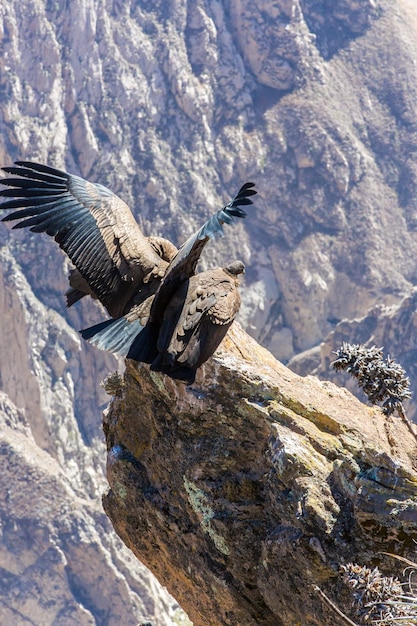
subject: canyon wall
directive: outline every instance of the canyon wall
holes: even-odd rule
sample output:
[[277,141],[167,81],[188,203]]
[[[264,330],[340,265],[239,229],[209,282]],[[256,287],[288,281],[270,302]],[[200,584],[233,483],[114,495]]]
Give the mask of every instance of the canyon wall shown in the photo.
[[[166,234],[178,245],[246,180],[254,180],[260,193],[244,224],[228,231],[224,239],[209,247],[201,265],[204,269],[240,257],[247,265],[240,319],[249,332],[280,359],[328,378],[328,359],[321,359],[322,344],[343,323],[343,338],[355,337],[356,321],[377,310],[377,325],[383,307],[397,307],[412,291],[417,275],[416,245],[417,131],[416,9],[410,0],[327,1],[297,0],[198,0],[146,1],[76,0],[67,3],[24,0],[18,3],[3,2],[0,7],[0,165],[22,158],[42,161],[105,184],[128,202],[146,234]],[[0,225],[0,327],[1,441],[10,470],[8,478],[21,510],[4,501],[1,516],[11,534],[5,533],[0,566],[7,582],[1,599],[3,611],[18,611],[20,623],[40,623],[33,609],[41,601],[33,591],[30,602],[14,591],[18,576],[58,549],[56,577],[66,576],[64,595],[77,615],[85,614],[85,623],[112,624],[116,618],[108,597],[98,598],[94,561],[119,581],[125,614],[170,624],[177,608],[167,597],[157,607],[146,604],[148,581],[125,554],[100,513],[100,495],[104,487],[104,443],[99,419],[108,399],[99,381],[124,364],[81,343],[77,330],[103,319],[104,312],[92,302],[82,302],[68,312],[63,301],[68,265],[53,240]],[[64,514],[76,494],[72,514],[83,518],[97,559],[77,560],[62,536],[81,532]],[[379,333],[394,358],[403,342],[401,325],[395,333]],[[29,536],[31,556],[11,566],[19,536]],[[55,503],[41,517],[29,498],[39,499],[42,485]],[[44,539],[39,543],[34,537],[30,524],[37,524]],[[82,575],[90,582],[74,583]],[[413,363],[411,350],[405,368]]]

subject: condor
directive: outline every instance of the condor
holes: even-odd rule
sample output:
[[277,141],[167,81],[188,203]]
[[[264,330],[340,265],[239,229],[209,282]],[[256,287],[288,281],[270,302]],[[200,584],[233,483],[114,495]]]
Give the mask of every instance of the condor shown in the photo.
[[[184,357],[193,352],[186,339],[180,354],[174,358],[172,350],[174,334],[185,331],[171,321],[176,317],[183,319],[192,294],[205,289],[207,273],[195,274],[197,263],[207,242],[218,235],[223,235],[223,223],[232,224],[235,217],[243,218],[247,215],[241,206],[252,204],[250,197],[256,193],[253,183],[246,183],[226,206],[219,210],[178,249],[167,239],[144,236],[126,203],[103,185],[89,182],[79,177],[45,165],[27,161],[17,161],[13,166],[1,168],[13,177],[0,180],[6,188],[0,191],[0,196],[8,199],[0,205],[0,209],[17,209],[5,216],[2,221],[17,221],[13,228],[28,228],[33,232],[45,232],[54,238],[75,265],[69,276],[70,287],[66,294],[68,307],[87,295],[99,300],[113,319],[81,332],[83,336],[98,347],[123,354],[140,361],[153,363],[153,367],[172,374],[182,359],[193,371],[212,354],[220,341],[209,339],[203,341],[202,337],[208,330],[207,319],[216,320],[215,309],[219,309],[221,299],[215,305],[213,292],[205,303],[212,302],[212,308],[203,307],[196,323],[197,333],[184,335],[194,342],[198,334],[199,356]],[[233,310],[239,307],[238,293],[228,298]],[[230,324],[214,321],[211,326],[221,326],[225,332]],[[224,269],[229,276],[237,276],[237,272]],[[213,278],[219,270],[211,270]],[[233,319],[236,313],[224,319]]]

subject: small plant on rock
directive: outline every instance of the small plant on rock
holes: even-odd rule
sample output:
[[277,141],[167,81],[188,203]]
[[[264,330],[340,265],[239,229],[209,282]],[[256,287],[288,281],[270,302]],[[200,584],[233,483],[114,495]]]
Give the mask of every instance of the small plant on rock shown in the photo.
[[384,358],[382,349],[375,346],[370,348],[357,344],[351,344],[344,342],[341,348],[336,353],[336,358],[331,365],[337,370],[345,370],[357,379],[358,383],[372,404],[380,404],[383,411],[387,416],[391,415],[395,410],[406,423],[410,431],[415,435],[413,428],[404,412],[403,401],[411,397],[410,382],[402,366],[389,356]]
[[353,599],[353,606],[360,624],[377,624],[381,626],[388,626],[396,624],[408,625],[417,624],[417,597],[412,593],[406,594],[400,581],[396,578],[384,576],[376,566],[372,569],[349,563],[341,568],[342,579],[351,591]]
[[117,397],[121,396],[125,387],[124,377],[118,372],[116,371],[112,373],[109,373],[107,376],[100,384],[105,390],[109,395]]

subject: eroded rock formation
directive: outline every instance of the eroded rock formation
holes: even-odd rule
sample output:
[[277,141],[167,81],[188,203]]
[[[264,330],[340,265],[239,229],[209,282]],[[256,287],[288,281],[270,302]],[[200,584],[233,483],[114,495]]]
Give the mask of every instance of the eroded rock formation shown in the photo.
[[380,410],[363,405],[347,391],[312,377],[300,378],[282,365],[236,326],[217,355],[203,367],[194,385],[188,388],[133,362],[128,362],[126,374],[104,420],[108,451],[107,474],[111,490],[104,496],[104,506],[118,534],[180,602],[196,626],[205,625],[335,626],[339,617],[329,612],[313,589],[319,586],[348,614],[352,600],[344,593],[339,574],[340,565],[349,561],[398,569],[381,551],[410,555],[415,554],[417,478],[417,441],[398,418],[387,419]]
[[[157,619],[160,624],[172,626],[176,605],[149,573],[116,538],[102,510],[100,495],[106,485],[102,469],[105,450],[97,422],[100,408],[109,400],[107,394],[93,380],[102,377],[115,365],[115,360],[108,357],[99,365],[88,351],[82,352],[79,336],[54,311],[48,311],[35,297],[12,257],[3,250],[1,254],[1,274],[0,310],[1,387],[9,392],[0,391],[0,449],[1,453],[0,502],[1,537],[0,548],[0,623],[21,626],[79,626],[128,624],[136,626],[139,620]],[[91,391],[92,397],[79,404],[75,398],[74,386],[80,387],[82,381]],[[84,423],[80,418],[80,408],[84,410]],[[14,337],[14,349],[7,343]]]
[[[0,164],[27,158],[43,161],[106,184],[130,203],[146,233],[166,234],[178,245],[244,180],[254,179],[260,191],[255,217],[207,252],[204,269],[240,257],[248,266],[241,319],[250,331],[284,361],[316,346],[345,318],[344,337],[348,338],[349,321],[366,315],[375,304],[397,305],[416,282],[416,215],[416,10],[414,0],[369,0],[359,3],[352,0],[250,0],[140,1],[73,0],[69,3],[24,0],[0,3]],[[81,345],[76,330],[102,320],[103,312],[85,303],[68,313],[63,306],[67,267],[54,243],[45,238],[12,232],[0,224],[0,385],[8,400],[25,419],[36,452],[45,453],[63,470],[69,487],[80,499],[99,498],[104,481],[100,412],[108,400],[98,382],[118,366],[114,359]],[[18,577],[12,552],[5,549],[0,566]],[[7,595],[7,610],[20,611],[20,595]],[[132,573],[125,578],[134,589],[141,584]],[[22,487],[19,479],[12,484],[15,496]],[[384,344],[399,361],[399,354],[388,344]],[[97,559],[106,550],[97,543]],[[1,431],[8,418],[3,407]],[[317,367],[317,350],[309,362]]]
[[[95,624],[122,624],[137,626],[138,621],[156,617],[159,623],[168,626],[173,624],[174,606],[171,598],[156,591],[159,586],[140,563],[136,561],[115,535],[103,512],[96,490],[90,496],[77,490],[76,481],[70,478],[62,465],[38,445],[24,416],[11,402],[4,393],[0,391],[0,409],[2,417],[0,448],[2,467],[0,482],[2,497],[0,501],[1,533],[0,556],[0,623],[20,626],[45,625],[68,626],[91,626]],[[97,474],[87,467],[83,474],[86,487],[97,479]]]

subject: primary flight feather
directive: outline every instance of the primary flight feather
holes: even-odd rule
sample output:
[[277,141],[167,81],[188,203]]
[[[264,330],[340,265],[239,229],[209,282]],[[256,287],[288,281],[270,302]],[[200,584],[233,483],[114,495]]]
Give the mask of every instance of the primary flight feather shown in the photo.
[[44,232],[53,237],[78,269],[70,275],[70,289],[67,296],[69,305],[84,295],[90,294],[99,299],[112,317],[118,317],[127,312],[132,304],[132,299],[142,285],[163,278],[170,259],[176,254],[176,248],[169,241],[155,241],[144,236],[126,203],[104,186],[97,183],[91,183],[79,177],[42,164],[19,160],[14,166],[1,168],[7,173],[21,178],[7,178],[0,180],[1,184],[10,187],[0,192],[2,198],[15,198],[0,205],[0,209],[20,209],[5,216],[2,221],[17,221],[13,228],[28,228],[33,232]]

